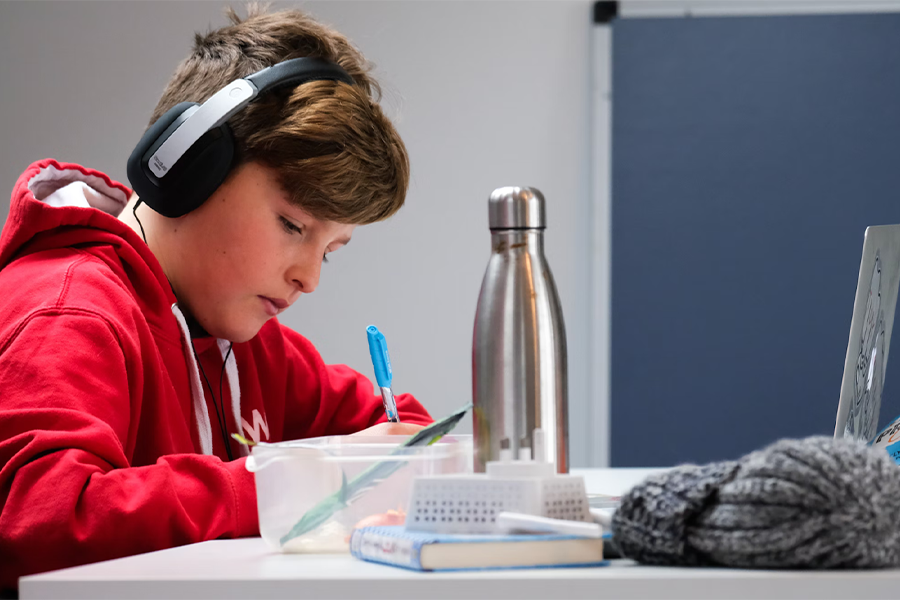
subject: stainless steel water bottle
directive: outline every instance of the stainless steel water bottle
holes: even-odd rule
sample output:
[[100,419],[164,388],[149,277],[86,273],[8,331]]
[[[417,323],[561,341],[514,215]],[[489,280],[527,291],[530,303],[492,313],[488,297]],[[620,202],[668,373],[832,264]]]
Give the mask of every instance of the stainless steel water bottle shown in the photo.
[[541,429],[548,460],[555,461],[559,473],[568,473],[567,364],[565,328],[557,290],[543,250],[543,235],[546,224],[544,197],[538,189],[526,187],[501,187],[492,192],[488,204],[489,225],[491,233],[491,254],[483,280],[476,310],[473,339],[474,471],[483,473],[486,461],[497,460],[502,456],[527,457],[534,446],[533,433],[537,427]]

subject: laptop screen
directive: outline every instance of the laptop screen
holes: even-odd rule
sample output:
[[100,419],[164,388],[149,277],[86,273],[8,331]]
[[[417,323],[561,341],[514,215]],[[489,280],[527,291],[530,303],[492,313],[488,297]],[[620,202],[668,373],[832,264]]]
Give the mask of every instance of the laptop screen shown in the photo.
[[857,290],[854,305],[835,430],[835,437],[851,437],[875,443],[880,446],[898,443],[896,450],[900,457],[900,432],[892,443],[892,435],[879,435],[897,415],[893,413],[897,406],[883,406],[884,383],[900,280],[900,225],[868,227],[865,234]]

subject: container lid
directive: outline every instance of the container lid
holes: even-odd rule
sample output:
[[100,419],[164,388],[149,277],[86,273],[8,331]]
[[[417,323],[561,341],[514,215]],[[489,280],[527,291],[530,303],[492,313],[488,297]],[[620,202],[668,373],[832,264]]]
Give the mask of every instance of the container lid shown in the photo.
[[258,472],[270,464],[286,460],[293,462],[315,461],[334,462],[342,464],[357,463],[367,465],[380,461],[401,462],[425,462],[454,457],[466,458],[471,463],[473,448],[473,434],[448,434],[431,445],[406,447],[400,445],[410,437],[406,435],[349,435],[327,436],[271,443],[261,442],[252,446],[251,455],[247,457],[245,468],[251,472]]
[[538,189],[531,187],[523,187],[509,186],[495,189],[489,197],[489,229],[529,229],[546,227],[545,206],[544,197]]

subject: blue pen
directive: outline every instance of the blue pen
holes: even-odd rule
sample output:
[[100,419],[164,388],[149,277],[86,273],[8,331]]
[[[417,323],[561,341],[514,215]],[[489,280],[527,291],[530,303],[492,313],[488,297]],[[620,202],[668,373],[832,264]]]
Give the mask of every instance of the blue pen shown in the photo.
[[400,422],[394,397],[391,389],[392,373],[390,360],[384,335],[373,324],[366,328],[370,353],[373,364],[377,382],[380,388],[386,413],[389,422]]

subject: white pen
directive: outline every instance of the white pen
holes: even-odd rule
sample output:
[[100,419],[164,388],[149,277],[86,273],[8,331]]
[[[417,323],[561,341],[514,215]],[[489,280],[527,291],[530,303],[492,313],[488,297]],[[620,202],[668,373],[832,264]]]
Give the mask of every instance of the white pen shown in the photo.
[[600,538],[603,534],[603,528],[596,523],[549,518],[527,514],[503,511],[497,515],[497,526],[502,530],[509,533],[553,533],[567,535],[574,535],[593,538]]

